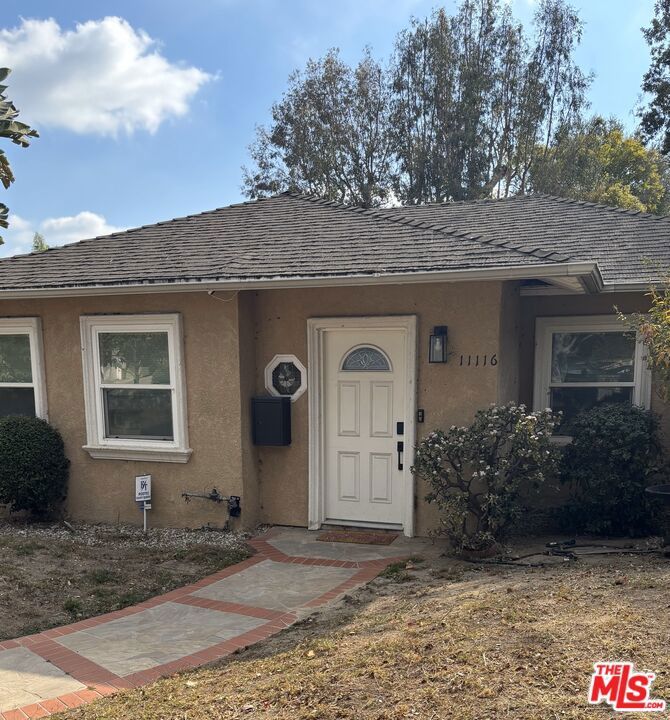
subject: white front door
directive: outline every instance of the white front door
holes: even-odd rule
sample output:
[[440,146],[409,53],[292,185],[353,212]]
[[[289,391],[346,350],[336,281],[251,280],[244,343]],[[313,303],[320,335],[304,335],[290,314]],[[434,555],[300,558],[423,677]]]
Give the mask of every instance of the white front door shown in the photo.
[[324,397],[323,409],[325,485],[324,489],[325,523],[355,524],[381,526],[402,526],[404,517],[406,462],[410,457],[411,444],[406,436],[408,405],[407,331],[396,328],[343,328],[326,330],[323,343]]

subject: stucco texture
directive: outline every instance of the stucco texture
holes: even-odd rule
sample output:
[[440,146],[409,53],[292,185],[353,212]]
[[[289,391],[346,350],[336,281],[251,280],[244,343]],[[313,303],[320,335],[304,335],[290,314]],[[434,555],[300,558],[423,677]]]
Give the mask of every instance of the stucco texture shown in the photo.
[[[149,523],[154,525],[197,527],[207,524],[222,528],[228,517],[226,505],[196,498],[187,504],[181,496],[182,491],[204,492],[215,486],[221,493],[243,495],[239,360],[237,302],[234,296],[230,302],[221,302],[205,293],[167,295],[138,295],[11,301],[0,301],[0,316],[39,316],[42,320],[49,420],[63,435],[71,467],[67,512],[73,519],[97,522],[141,523],[141,514],[134,501],[134,477],[141,474],[153,474],[153,508],[149,513]],[[80,326],[80,315],[152,313],[178,313],[182,314],[188,415],[189,443],[194,452],[187,464],[93,459],[81,448],[86,444]],[[225,299],[232,294],[219,293]]]
[[[276,353],[294,354],[307,366],[307,318],[383,315],[416,315],[418,323],[418,367],[417,407],[425,410],[425,423],[416,425],[419,437],[436,428],[470,422],[476,410],[497,400],[500,359],[500,312],[503,295],[509,292],[500,282],[487,283],[439,284],[282,290],[255,292],[256,390],[262,393],[264,385],[263,370]],[[292,405],[293,441],[290,447],[258,447],[258,470],[261,520],[281,524],[306,526],[308,516],[308,397],[305,393]],[[434,325],[447,325],[449,329],[449,361],[445,364],[428,364],[429,336]],[[438,524],[435,509],[424,502],[427,488],[420,483],[416,489],[416,534],[425,535]],[[490,359],[495,353],[499,365],[490,365]],[[488,357],[487,366],[482,365],[484,353]],[[506,388],[500,391],[506,396],[510,390]],[[481,360],[475,366],[477,354]]]
[[[250,397],[265,394],[264,369],[275,354],[294,354],[307,366],[307,318],[386,315],[415,315],[417,319],[417,407],[424,410],[425,422],[417,425],[417,438],[405,438],[409,445],[432,430],[470,422],[477,410],[493,402],[522,401],[532,405],[534,326],[537,316],[609,314],[615,305],[626,311],[647,309],[647,300],[641,295],[562,296],[520,297],[517,283],[485,282],[227,292],[155,294],[12,301],[0,300],[0,316],[37,317],[42,319],[49,419],[62,433],[72,465],[66,512],[77,521],[141,523],[141,514],[134,501],[134,477],[149,472],[154,478],[153,506],[148,521],[159,526],[222,527],[228,518],[226,506],[197,498],[186,504],[180,493],[210,491],[215,485],[222,494],[242,496],[242,517],[232,527],[253,527],[258,521],[306,527],[308,520],[308,392],[292,405],[292,444],[288,447],[253,447],[251,440]],[[189,440],[193,453],[187,464],[93,459],[82,448],[86,443],[79,316],[94,314],[177,313],[182,316]],[[424,501],[427,488],[419,483],[415,489],[415,532],[424,536],[438,524],[435,508]],[[436,324],[449,326],[449,358],[447,364],[428,364],[429,335]],[[654,394],[653,408],[663,414],[663,430],[670,439],[670,414]]]

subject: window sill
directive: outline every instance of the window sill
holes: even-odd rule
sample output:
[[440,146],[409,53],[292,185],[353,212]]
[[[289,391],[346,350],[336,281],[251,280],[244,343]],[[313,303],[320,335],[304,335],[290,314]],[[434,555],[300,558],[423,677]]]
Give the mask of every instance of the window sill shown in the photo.
[[107,459],[160,462],[181,463],[188,463],[193,449],[155,448],[117,447],[84,445],[83,448],[93,459]]

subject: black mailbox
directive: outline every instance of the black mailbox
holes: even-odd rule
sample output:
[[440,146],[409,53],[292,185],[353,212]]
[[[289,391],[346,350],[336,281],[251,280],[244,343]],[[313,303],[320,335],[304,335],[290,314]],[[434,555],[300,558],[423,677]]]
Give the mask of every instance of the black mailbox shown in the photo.
[[252,398],[252,429],[254,445],[269,446],[287,446],[291,444],[291,402],[290,397],[261,396]]

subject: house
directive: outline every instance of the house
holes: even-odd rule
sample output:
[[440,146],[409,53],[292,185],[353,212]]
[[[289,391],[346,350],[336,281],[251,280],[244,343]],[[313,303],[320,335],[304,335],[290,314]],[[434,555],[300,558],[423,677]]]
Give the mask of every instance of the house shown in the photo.
[[[645,291],[670,265],[670,219],[545,196],[370,210],[352,208],[309,196],[289,193],[134,229],[48,251],[0,260],[0,414],[26,413],[48,418],[62,433],[72,465],[67,510],[74,520],[140,522],[134,495],[135,475],[153,476],[152,524],[171,526],[224,525],[227,506],[196,497],[188,504],[181,494],[218,492],[241,497],[240,524],[249,527],[258,522],[315,527],[325,523],[402,528],[405,533],[425,535],[435,524],[434,511],[409,473],[415,441],[431,429],[469,422],[476,410],[494,402],[520,401],[540,409],[550,405],[566,412],[564,435],[576,411],[605,400],[636,403],[664,413],[664,428],[670,430],[670,414],[654,393],[642,346],[626,333],[613,308],[628,312],[648,309]],[[253,444],[251,398],[265,394],[291,398],[292,444],[283,446]]]

